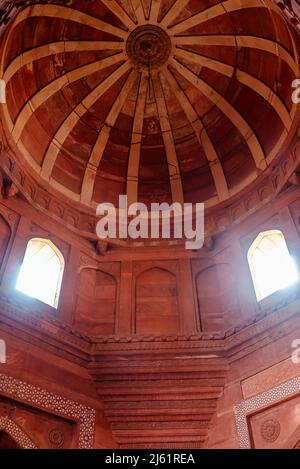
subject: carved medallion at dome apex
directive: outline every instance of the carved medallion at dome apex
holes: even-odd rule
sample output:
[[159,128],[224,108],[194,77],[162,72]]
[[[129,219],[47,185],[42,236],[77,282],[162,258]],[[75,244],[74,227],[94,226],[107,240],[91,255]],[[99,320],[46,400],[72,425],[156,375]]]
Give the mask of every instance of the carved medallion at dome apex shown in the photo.
[[273,1],[265,0],[105,0],[94,2],[75,0],[71,6],[42,4],[24,8],[8,26],[2,43],[0,76],[7,82],[7,103],[1,110],[8,140],[18,159],[40,184],[60,192],[70,200],[91,206],[103,201],[117,204],[119,194],[128,194],[129,201],[204,202],[211,206],[237,193],[252,182],[285,148],[286,142],[296,128],[296,107],[291,100],[291,83],[299,75],[298,38]]
[[[127,53],[129,58],[136,67],[147,69],[149,73],[151,73],[151,69],[159,67],[166,63],[169,58],[171,51],[171,41],[168,35],[164,30],[157,26],[151,25],[145,25],[134,29],[127,39],[126,46]],[[148,74],[148,79],[150,79],[152,75]]]

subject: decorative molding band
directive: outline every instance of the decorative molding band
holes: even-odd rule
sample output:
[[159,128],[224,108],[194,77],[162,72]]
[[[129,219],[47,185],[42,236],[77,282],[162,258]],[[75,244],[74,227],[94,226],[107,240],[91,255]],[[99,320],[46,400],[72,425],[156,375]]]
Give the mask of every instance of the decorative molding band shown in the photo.
[[38,449],[38,447],[20,427],[11,419],[7,416],[5,417],[0,417],[0,430],[4,431],[12,437],[22,449]]
[[[18,337],[18,331],[21,331],[22,338],[26,333],[26,340],[38,344],[40,340],[58,355],[62,354],[78,364],[86,363],[90,360],[92,349],[94,354],[125,351],[142,350],[148,351],[153,349],[162,351],[173,350],[184,353],[189,350],[208,352],[214,354],[225,353],[230,358],[234,349],[237,354],[237,347],[244,348],[245,343],[249,348],[249,341],[262,334],[299,315],[300,307],[300,293],[296,292],[287,301],[283,301],[275,307],[259,313],[254,317],[222,333],[201,333],[189,335],[143,336],[132,335],[128,336],[90,336],[80,333],[58,320],[45,315],[41,312],[35,312],[25,309],[26,315],[18,302],[0,292],[0,317],[2,324],[1,329],[5,331],[8,325],[8,332]],[[258,346],[256,340],[254,346]]]
[[[94,444],[95,425],[96,415],[96,411],[92,408],[48,391],[45,389],[38,387],[4,374],[0,374],[0,392],[6,396],[29,404],[33,406],[58,415],[63,416],[78,423],[79,430],[78,445],[78,449],[92,449]],[[1,429],[1,420],[0,427]]]
[[296,1],[298,0],[273,0],[274,2],[280,9],[283,13],[287,19],[294,27],[297,31],[299,34],[300,32],[300,9],[299,2]]
[[[13,154],[4,132],[3,125],[0,125],[0,150],[1,162],[0,167],[7,178],[13,182],[16,187],[24,196],[28,203],[44,214],[76,234],[95,241],[97,237],[95,229],[98,220],[93,209],[80,205],[75,207],[71,200],[64,201],[57,197],[57,192],[49,186],[45,187],[41,183],[37,183],[30,173],[28,169],[24,169],[26,165],[18,161],[18,156]],[[293,174],[300,165],[300,143],[294,141],[288,150],[275,160],[270,166],[256,181],[236,195],[231,197],[230,200],[206,210],[206,233],[212,235],[223,232],[246,219],[254,210],[262,207],[274,199],[286,185]],[[125,247],[143,247],[151,245],[151,241],[148,243],[139,241],[114,239],[109,243]],[[160,246],[169,246],[168,241],[161,240]],[[174,240],[173,245],[180,246],[183,242]]]
[[237,432],[239,437],[240,447],[242,449],[247,449],[251,448],[250,436],[249,432],[248,421],[249,416],[271,405],[287,399],[300,392],[300,375],[275,387],[269,390],[243,401],[235,406],[234,409]]
[[44,4],[48,3],[68,5],[72,4],[73,0],[0,0],[0,35],[2,34],[7,24],[15,17],[19,10],[27,6],[41,3]]
[[251,376],[246,378],[241,381],[242,393],[244,399],[248,399],[258,394],[266,391],[284,382],[297,377],[300,373],[300,363],[294,363],[289,356],[288,358]]

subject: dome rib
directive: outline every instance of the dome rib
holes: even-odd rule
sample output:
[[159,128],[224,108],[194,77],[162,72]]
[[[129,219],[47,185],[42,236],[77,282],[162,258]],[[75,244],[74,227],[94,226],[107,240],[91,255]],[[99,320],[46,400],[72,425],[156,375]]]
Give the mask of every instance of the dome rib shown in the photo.
[[274,93],[272,89],[259,79],[238,68],[233,67],[220,61],[208,58],[196,52],[183,49],[176,49],[175,59],[177,55],[182,58],[196,63],[216,71],[231,78],[235,77],[239,82],[253,90],[264,98],[265,101],[270,103],[282,121],[287,131],[290,130],[292,123],[291,117],[287,108],[278,95]]
[[168,165],[172,197],[173,202],[184,204],[184,198],[179,164],[171,126],[170,123],[164,95],[159,76],[159,73],[155,73],[153,80],[154,91],[159,117],[160,125],[163,137],[166,153]]
[[176,0],[172,7],[169,10],[159,24],[163,27],[167,27],[175,20],[179,13],[180,12],[187,6],[190,1],[191,0]]
[[49,180],[59,151],[62,147],[67,137],[72,130],[81,118],[109,88],[131,68],[129,63],[125,62],[116,69],[112,74],[107,77],[82,100],[68,116],[60,126],[52,140],[51,144],[46,153],[43,163],[41,173],[46,180]]
[[223,2],[210,7],[192,16],[191,17],[172,26],[173,25],[168,24],[168,28],[170,29],[170,34],[174,36],[178,34],[183,33],[196,26],[207,21],[223,15],[229,13],[243,9],[258,8],[267,8],[278,12],[278,9],[272,1],[268,0],[246,0],[242,1],[238,0],[227,0]]
[[111,130],[114,127],[121,110],[125,103],[127,97],[137,78],[138,74],[135,70],[131,70],[130,75],[122,88],[109,113],[99,133],[84,174],[81,193],[81,200],[83,203],[90,204],[92,200],[95,178],[109,138]]
[[253,129],[249,125],[239,112],[230,104],[228,100],[221,95],[203,80],[197,76],[185,66],[172,58],[170,61],[171,65],[205,96],[220,109],[220,111],[224,113],[234,125],[238,131],[244,138],[252,154],[257,167],[262,170],[266,168],[266,164],[264,152],[259,141],[258,140]]
[[217,153],[209,136],[205,129],[201,120],[189,100],[168,68],[164,67],[163,72],[171,85],[173,90],[175,93],[178,101],[181,105],[186,115],[186,116],[194,130],[200,145],[203,148],[208,161],[220,201],[225,200],[229,195],[227,183],[224,172]]
[[149,17],[149,22],[153,23],[157,23],[161,4],[161,0],[151,0],[150,12]]
[[15,140],[18,141],[28,121],[35,109],[36,109],[47,100],[65,86],[87,76],[125,60],[125,52],[121,52],[96,61],[86,65],[84,65],[61,75],[55,79],[49,82],[46,86],[42,88],[30,98],[30,99],[23,107],[17,117],[13,126],[12,135]]
[[212,35],[204,35],[202,36],[181,36],[175,37],[177,47],[180,46],[180,47],[192,45],[208,46],[235,47],[239,48],[244,47],[261,50],[261,51],[268,52],[278,57],[287,63],[294,73],[297,74],[299,68],[293,56],[280,44],[278,42],[256,36],[238,35],[222,35],[218,36]]
[[93,16],[87,14],[76,9],[59,5],[47,4],[40,4],[32,6],[28,6],[18,15],[14,21],[13,26],[14,27],[29,17],[41,17],[58,18],[86,25],[99,31],[108,33],[114,36],[121,38],[125,40],[127,37],[128,33],[118,27],[112,25]]
[[110,50],[115,51],[118,53],[124,50],[124,42],[106,41],[82,41],[58,41],[38,46],[19,55],[13,59],[13,60],[6,69],[3,78],[7,83],[11,79],[13,75],[26,65],[49,56],[61,53],[77,52]]
[[129,31],[131,31],[136,27],[136,23],[134,23],[130,17],[122,7],[114,0],[102,0],[102,2],[119,20],[127,27]]
[[147,95],[148,79],[146,72],[145,71],[141,73],[139,85],[138,96],[139,98],[136,103],[132,133],[127,172],[127,190],[128,204],[137,202],[138,198],[138,182],[140,158],[142,138],[144,115]]
[[[37,176],[71,199],[93,207],[107,194],[115,202],[116,196],[112,191],[126,191],[130,202],[163,200],[205,202],[210,206],[225,200],[249,184],[281,151],[296,119],[296,107],[288,102],[288,81],[299,75],[296,39],[287,23],[280,19],[281,13],[273,2],[258,0],[229,0],[209,6],[202,0],[196,5],[190,0],[175,0],[172,6],[166,0],[102,0],[90,10],[75,0],[72,7],[42,4],[24,8],[12,23],[2,47],[1,68],[8,62],[2,78],[8,83],[7,90],[15,93],[19,86],[21,98],[11,98],[2,110],[5,123],[19,154],[31,165]],[[261,121],[270,118],[275,133],[269,136],[262,130]],[[250,27],[257,8],[265,10],[258,28]],[[45,116],[55,104],[59,107],[51,125]],[[32,36],[22,43],[13,35],[23,31]],[[50,25],[49,43],[43,44],[47,38],[41,29],[48,21]],[[191,29],[203,24],[203,34],[195,34]],[[153,99],[149,95],[148,81],[153,87]],[[266,38],[261,30],[266,20]],[[246,34],[229,34],[241,31],[241,24]],[[151,57],[149,70],[147,62],[147,53]],[[41,80],[35,73],[43,74]]]
[[145,18],[144,14],[144,10],[141,0],[130,0],[132,7],[133,10],[135,14],[137,23],[141,24],[142,23],[144,22]]

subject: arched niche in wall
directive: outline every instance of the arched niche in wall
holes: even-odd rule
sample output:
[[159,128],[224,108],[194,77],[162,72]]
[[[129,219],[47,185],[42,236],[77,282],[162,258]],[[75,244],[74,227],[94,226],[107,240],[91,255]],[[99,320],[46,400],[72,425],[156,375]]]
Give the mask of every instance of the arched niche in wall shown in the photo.
[[113,276],[101,270],[93,268],[85,268],[80,271],[75,314],[75,322],[77,327],[86,332],[93,335],[107,335],[114,334],[115,330],[116,305],[117,291],[117,282]]
[[201,331],[208,332],[222,331],[230,327],[237,322],[238,318],[239,302],[236,291],[236,280],[230,265],[225,263],[211,266],[200,272],[196,276],[196,290],[200,319],[200,325]]
[[143,271],[136,279],[135,304],[135,332],[142,335],[153,334],[162,335],[173,334],[177,334],[179,330],[179,321],[178,298],[176,278],[174,274],[166,270],[156,267]]
[[8,245],[11,234],[11,229],[9,225],[1,214],[0,215],[0,269],[4,258]]

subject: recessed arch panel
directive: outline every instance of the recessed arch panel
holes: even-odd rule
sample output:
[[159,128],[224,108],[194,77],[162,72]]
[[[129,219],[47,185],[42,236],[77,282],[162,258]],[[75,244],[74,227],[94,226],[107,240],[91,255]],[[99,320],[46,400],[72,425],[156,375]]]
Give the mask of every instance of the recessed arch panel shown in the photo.
[[239,302],[236,290],[236,280],[231,267],[229,264],[218,264],[209,267],[197,274],[196,279],[196,288],[200,320],[200,326],[202,331],[207,332],[226,330],[238,320]]
[[136,279],[135,298],[135,332],[142,335],[153,334],[161,335],[174,334],[178,333],[179,329],[179,316],[178,297],[176,276],[167,270],[155,267],[141,273]]
[[116,279],[111,275],[103,271],[92,268],[86,268],[81,270],[79,277],[75,316],[75,322],[77,327],[93,335],[109,335],[114,334],[115,330],[116,309],[117,287]]

